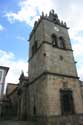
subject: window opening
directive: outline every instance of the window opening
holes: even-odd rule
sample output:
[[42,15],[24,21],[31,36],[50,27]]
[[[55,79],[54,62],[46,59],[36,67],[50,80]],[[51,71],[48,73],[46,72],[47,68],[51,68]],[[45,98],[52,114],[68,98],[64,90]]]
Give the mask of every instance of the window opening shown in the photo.
[[62,114],[66,114],[65,115],[69,114],[73,114],[74,112],[74,107],[73,98],[72,91],[70,90],[62,90],[60,91],[61,97],[61,106]]
[[52,39],[52,43],[53,47],[57,47],[57,38],[55,34],[53,34],[51,35]]
[[65,48],[64,39],[62,36],[60,37],[59,38],[59,47],[61,48]]
[[32,56],[37,52],[38,44],[36,40],[34,44],[32,47]]

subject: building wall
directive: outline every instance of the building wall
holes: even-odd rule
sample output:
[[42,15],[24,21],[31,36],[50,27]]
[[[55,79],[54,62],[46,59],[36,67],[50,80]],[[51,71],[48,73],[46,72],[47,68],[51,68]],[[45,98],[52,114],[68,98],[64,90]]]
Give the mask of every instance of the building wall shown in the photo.
[[[27,93],[29,92],[29,101],[29,103],[27,98],[27,104],[29,104],[29,109],[28,109],[31,116],[38,115],[47,115],[48,113],[48,94],[46,90],[47,90],[47,80],[46,76],[42,76],[40,79],[33,83],[32,82],[32,86],[31,84],[28,88],[29,91],[28,90]],[[34,107],[35,105],[36,112],[34,115]]]
[[5,80],[6,74],[6,70],[3,68],[0,69],[1,74],[0,75],[1,75],[0,78],[0,100],[2,98],[4,90]]
[[[19,96],[20,100],[20,105],[19,103],[20,107],[20,119],[25,120],[26,120],[27,116],[27,89],[28,88],[24,87],[22,89],[22,93],[20,98]],[[29,102],[28,101],[28,103],[29,103]]]
[[[54,73],[62,74],[72,76],[78,77],[76,69],[76,65],[75,64],[73,55],[72,51],[69,51],[61,50],[57,48],[53,48],[52,45],[44,44],[43,44],[34,56],[29,63],[29,72],[30,80],[32,80],[37,77],[42,73],[46,71],[48,71]],[[62,57],[63,59],[60,58]],[[44,55],[45,54],[47,55]]]
[[26,120],[27,119],[28,111],[27,113],[28,108],[27,105],[29,104],[29,100],[27,104],[27,98],[28,100],[27,96],[28,97],[27,91],[28,93],[28,87],[25,85],[28,84],[28,79],[29,81],[28,77],[25,77],[23,72],[20,76],[19,80],[18,91],[17,89],[18,97],[18,108],[17,112],[18,120]]
[[35,41],[38,41],[38,48],[42,42],[43,40],[44,42],[44,24],[41,22],[40,21],[38,28],[37,26],[36,31],[33,31],[33,34],[30,41],[29,52],[29,58],[33,57],[32,56],[32,52],[31,49],[32,51],[32,46],[33,46]]
[[35,104],[36,109],[36,113],[35,115],[46,115],[48,116],[55,115],[55,116],[63,114],[61,112],[61,107],[60,92],[61,88],[63,90],[72,90],[73,94],[74,103],[75,113],[76,114],[78,114],[83,113],[83,107],[81,94],[79,81],[80,80],[71,78],[55,76],[49,75],[45,75],[47,76],[43,76],[38,80],[31,85],[29,86],[30,98],[30,111],[31,115],[34,115],[34,110],[33,108]]
[[45,49],[44,50],[44,45],[41,46],[41,47],[31,60],[29,63],[29,77],[30,81],[31,81],[43,73],[46,69],[45,59],[44,55]]
[[13,118],[16,119],[17,119],[17,113],[18,105],[18,101],[17,88],[15,88],[8,96],[7,94],[7,98],[9,101],[9,108],[7,110],[9,111],[6,111],[10,113],[9,114],[8,119],[12,118],[13,120]]
[[6,72],[4,69],[0,69],[1,75],[0,83],[4,83]]
[[83,81],[80,81],[80,87],[82,99],[82,105],[83,103]]
[[8,95],[12,92],[14,91],[12,90],[15,90],[17,88],[18,84],[12,83],[8,83],[7,85],[6,92],[7,96]]
[[82,99],[83,97],[83,84],[81,87],[82,95]]
[[81,95],[79,81],[78,79],[69,78],[65,77],[52,76],[48,75],[48,88],[49,102],[50,115],[55,115],[53,114],[57,115],[61,115],[61,103],[60,96],[60,92],[61,88],[63,90],[72,90],[73,94],[73,98],[74,102],[75,113],[78,114],[83,113],[83,108]]
[[77,77],[77,73],[74,60],[72,51],[68,51],[59,49],[57,48],[53,48],[53,46],[51,45],[45,44],[45,48],[46,56],[45,61],[47,69],[47,71],[54,73],[62,74],[66,75],[73,76]]

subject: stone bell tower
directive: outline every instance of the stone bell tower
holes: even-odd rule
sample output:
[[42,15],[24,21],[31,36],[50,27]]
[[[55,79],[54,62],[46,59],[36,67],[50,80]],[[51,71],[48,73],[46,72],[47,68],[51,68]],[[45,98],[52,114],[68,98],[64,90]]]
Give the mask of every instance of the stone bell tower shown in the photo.
[[83,113],[83,107],[81,94],[80,89],[79,79],[77,73],[72,49],[68,32],[68,28],[64,22],[59,20],[58,16],[54,12],[54,10],[51,10],[48,16],[43,13],[39,20],[35,22],[34,27],[30,35],[29,42],[30,46],[29,53],[29,76],[30,80],[29,91],[30,100],[28,101],[30,102],[29,107],[29,111],[31,116],[51,116],[79,114]]

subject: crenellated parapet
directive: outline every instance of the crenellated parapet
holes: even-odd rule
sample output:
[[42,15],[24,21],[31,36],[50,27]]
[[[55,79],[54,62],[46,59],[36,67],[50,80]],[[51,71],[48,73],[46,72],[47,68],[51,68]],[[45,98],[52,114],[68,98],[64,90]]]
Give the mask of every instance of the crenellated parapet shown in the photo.
[[55,13],[53,9],[49,12],[49,15],[45,14],[44,13],[43,11],[39,19],[37,20],[39,21],[35,21],[32,31],[30,35],[29,40],[29,42],[33,34],[38,26],[42,19],[45,19],[49,21],[55,23],[53,24],[57,24],[63,27],[68,29],[67,24],[66,26],[66,22],[60,21],[57,14]]

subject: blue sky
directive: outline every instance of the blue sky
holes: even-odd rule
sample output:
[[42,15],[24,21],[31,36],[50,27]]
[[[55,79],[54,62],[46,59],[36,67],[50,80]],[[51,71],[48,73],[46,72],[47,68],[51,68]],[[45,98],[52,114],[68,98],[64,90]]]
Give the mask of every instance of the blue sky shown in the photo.
[[27,25],[24,23],[18,21],[12,24],[11,24],[5,16],[6,12],[12,11],[12,9],[15,13],[17,11],[19,7],[18,8],[17,3],[18,5],[17,0],[11,0],[11,3],[10,1],[2,0],[2,2],[0,2],[0,23],[3,27],[5,29],[1,32],[0,33],[0,49],[5,50],[3,51],[8,51],[14,53],[16,56],[16,58],[22,58],[26,59],[27,57],[27,53],[28,45],[27,41],[31,28],[29,25]]
[[60,19],[66,21],[68,26],[70,27],[69,33],[74,52],[75,59],[78,63],[77,62],[78,73],[80,77],[81,80],[83,80],[83,72],[82,68],[83,60],[83,16],[82,11],[83,13],[83,6],[82,8],[83,2],[82,0],[68,0],[70,1],[62,0],[48,0],[48,2],[44,0],[7,0],[1,0],[0,3],[0,65],[9,66],[10,68],[10,69],[7,76],[6,82],[18,82],[19,77],[22,70],[26,73],[24,74],[27,75],[28,67],[28,62],[27,64],[28,56],[28,45],[29,43],[27,41],[32,28],[35,20],[37,20],[42,11],[43,11],[48,14],[51,9],[54,9],[55,11],[58,15]]

